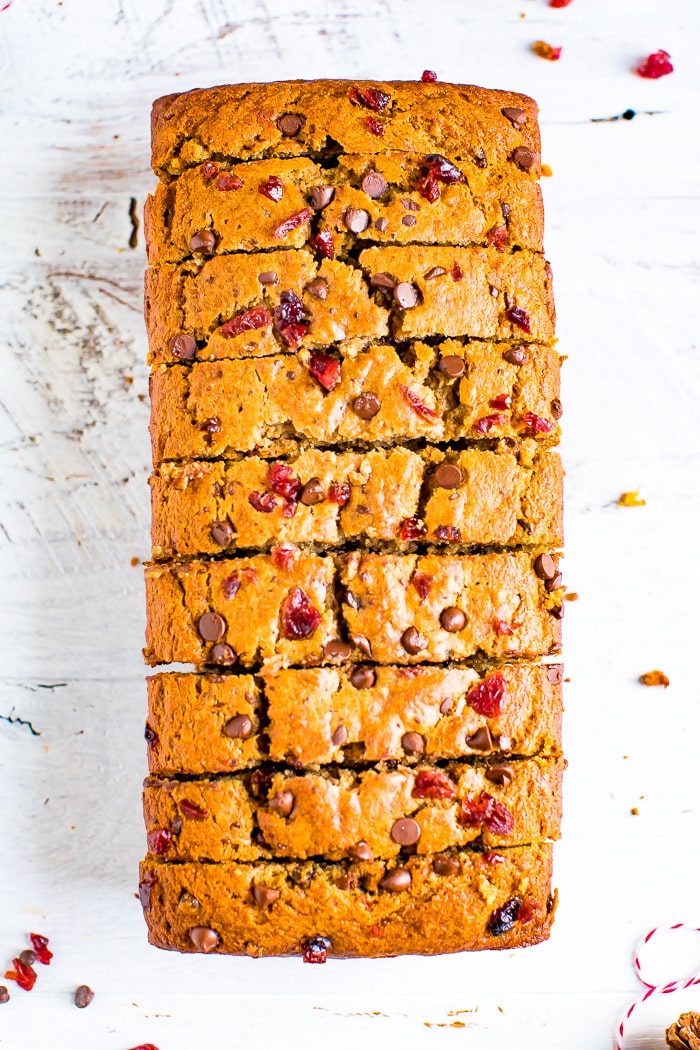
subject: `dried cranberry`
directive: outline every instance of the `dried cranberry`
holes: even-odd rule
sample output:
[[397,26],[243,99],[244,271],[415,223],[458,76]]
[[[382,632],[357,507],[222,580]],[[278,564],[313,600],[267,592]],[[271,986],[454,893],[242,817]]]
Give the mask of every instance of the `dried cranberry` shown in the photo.
[[517,897],[513,897],[505,904],[492,912],[488,924],[488,930],[494,936],[500,936],[510,931],[518,920],[521,904],[521,899]]
[[289,640],[298,640],[306,638],[313,634],[321,624],[321,615],[318,610],[310,601],[308,597],[300,587],[295,586],[289,592],[283,601],[281,609],[281,626],[283,636]]
[[337,483],[330,484],[328,495],[328,501],[341,506],[345,505],[349,501],[351,494],[351,489],[349,484],[345,482]]
[[43,936],[35,933],[30,933],[30,940],[37,957],[38,961],[44,965],[49,965],[54,954],[48,949],[49,939]]
[[489,401],[489,406],[502,412],[503,411],[511,407],[511,403],[512,399],[510,394],[502,394]]
[[15,981],[22,990],[32,991],[38,975],[31,965],[25,964],[18,958],[14,958],[13,963],[14,969],[6,971],[4,975],[6,979]]
[[401,393],[405,400],[416,413],[425,419],[430,421],[439,419],[441,414],[427,405],[408,387],[401,384],[400,389]]
[[434,529],[434,536],[438,539],[450,542],[461,542],[462,537],[460,528],[456,526],[440,525]]
[[185,798],[179,802],[179,808],[181,812],[186,818],[198,821],[206,819],[208,815],[206,811]]
[[150,832],[147,836],[147,842],[149,851],[156,856],[160,856],[167,852],[172,843],[172,832],[168,829],[160,828]]
[[327,960],[327,953],[332,947],[331,939],[318,935],[312,938],[306,938],[301,942],[304,949],[303,960],[306,963],[325,963]]
[[133,1050],[159,1050],[152,1042],[147,1044],[141,1044],[138,1046],[131,1049]]
[[222,173],[217,180],[217,189],[221,191],[227,191],[238,190],[243,186],[243,182],[238,176],[227,173]]
[[555,424],[551,421],[537,415],[531,412],[527,412],[523,414],[523,419],[528,429],[534,433],[548,433],[552,431]]
[[399,527],[399,536],[402,541],[409,541],[418,539],[426,535],[427,531],[427,527],[422,519],[415,517],[410,517],[402,521]]
[[265,770],[255,770],[251,776],[251,792],[256,799],[265,799],[271,787],[273,780],[272,774]]
[[241,585],[241,581],[239,573],[235,572],[223,580],[222,589],[225,599],[230,600],[236,595]]
[[439,769],[426,769],[418,771],[415,777],[412,792],[412,796],[416,798],[445,799],[452,799],[456,797],[457,789],[453,781]]
[[448,161],[443,155],[431,154],[425,157],[422,163],[422,175],[417,182],[417,189],[424,198],[433,203],[439,199],[440,191],[438,183],[453,184],[462,180],[463,176],[459,169]]
[[522,308],[514,305],[508,307],[505,312],[506,318],[525,332],[529,334],[531,330],[530,323],[530,319],[529,314]]
[[430,82],[437,82],[437,75],[434,71],[428,70],[424,70],[421,76],[421,81],[425,83]]
[[371,116],[366,117],[366,125],[371,134],[378,136],[383,136],[385,129],[385,125],[381,123]]
[[661,49],[656,52],[649,55],[635,70],[639,76],[648,79],[657,79],[673,72],[674,68],[670,60],[670,55],[665,50]]
[[264,513],[270,513],[277,507],[277,500],[272,492],[268,492],[262,493],[253,491],[249,494],[248,499],[250,504],[258,511]]
[[221,423],[219,417],[209,417],[199,427],[200,431],[210,434],[219,433],[221,429]]
[[477,796],[472,798],[466,797],[462,800],[458,821],[464,826],[483,825],[494,834],[504,835],[511,834],[514,829],[514,821],[511,813],[503,804],[495,800],[491,795],[483,791]]
[[275,327],[280,335],[290,348],[294,349],[299,346],[306,332],[306,327],[309,322],[301,299],[291,290],[281,292],[279,305],[275,308]]
[[522,901],[518,916],[518,921],[522,924],[526,924],[532,921],[538,906],[536,901],[530,898],[526,898]]
[[158,743],[158,737],[156,733],[150,725],[146,723],[144,735],[146,741],[149,749],[156,747]]
[[202,172],[205,177],[210,180],[214,178],[217,174],[219,169],[217,163],[210,161],[206,161],[202,166]]
[[341,377],[341,367],[339,359],[331,355],[321,351],[313,351],[310,356],[308,367],[309,372],[319,383],[325,390],[331,391],[339,384]]
[[287,464],[279,462],[274,462],[269,466],[267,476],[267,485],[274,493],[288,500],[292,500],[296,499],[301,489],[301,483],[298,477]]
[[512,636],[515,632],[513,626],[506,621],[500,619],[496,619],[494,624],[496,633],[501,636]]
[[297,509],[297,502],[293,500],[287,500],[282,504],[281,513],[283,517],[290,519],[295,516]]
[[501,713],[503,703],[506,693],[505,680],[501,672],[496,672],[477,684],[466,696],[466,701],[475,712],[486,717],[492,717]]
[[146,871],[142,880],[140,881],[138,889],[140,902],[144,910],[150,910],[151,904],[151,894],[153,887],[157,881],[154,871]]
[[483,861],[489,865],[496,866],[505,863],[505,857],[501,854],[492,851],[488,851],[483,854]]
[[280,239],[309,220],[312,215],[312,209],[307,207],[289,216],[275,227],[274,232],[274,237]]
[[427,574],[420,572],[416,572],[413,576],[411,582],[418,594],[422,603],[429,594],[433,581],[433,577]]
[[282,198],[283,194],[283,182],[278,176],[272,175],[265,181],[259,185],[259,192],[275,202],[279,202]]
[[484,435],[489,433],[493,428],[504,426],[508,421],[507,416],[500,414],[496,414],[483,417],[476,421],[471,427],[476,433]]
[[234,317],[219,328],[219,333],[226,338],[231,338],[239,335],[248,330],[252,330],[267,327],[272,324],[272,316],[265,307],[256,307]]
[[555,8],[564,8],[568,6],[573,0],[548,0],[550,7]]
[[310,246],[321,256],[332,260],[335,256],[335,248],[333,238],[329,229],[318,233],[317,236],[310,241]]
[[353,86],[348,93],[348,97],[351,103],[356,106],[362,106],[377,112],[384,112],[391,101],[391,97],[386,93],[378,89],[366,88],[361,88],[357,86]]
[[271,559],[274,565],[278,568],[288,571],[292,568],[298,549],[294,544],[287,543],[272,548],[270,552]]
[[486,240],[487,246],[495,249],[498,251],[504,251],[508,240],[508,228],[504,225],[499,225],[489,230],[486,236]]
[[453,281],[457,282],[462,280],[464,276],[464,273],[458,263],[455,261],[452,266],[450,271]]

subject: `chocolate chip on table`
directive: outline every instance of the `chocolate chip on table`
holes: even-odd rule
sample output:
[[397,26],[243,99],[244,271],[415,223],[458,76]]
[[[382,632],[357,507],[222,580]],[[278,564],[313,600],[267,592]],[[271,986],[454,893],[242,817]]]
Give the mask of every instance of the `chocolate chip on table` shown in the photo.
[[445,268],[439,266],[435,266],[430,269],[424,276],[424,280],[431,280],[438,277],[443,275],[447,272]]
[[74,1002],[76,1007],[80,1009],[86,1008],[94,1000],[94,993],[90,987],[86,985],[81,985],[76,990],[74,994]]
[[504,107],[501,111],[504,116],[508,119],[516,130],[521,130],[523,126],[527,123],[528,117],[524,110],[516,107]]
[[550,593],[562,586],[563,580],[563,576],[561,572],[557,572],[555,576],[550,579],[545,581],[544,585],[547,592]]
[[370,279],[370,283],[371,287],[387,291],[393,291],[396,286],[396,282],[395,279],[385,272],[379,272],[372,275]]
[[258,279],[259,283],[265,286],[271,285],[275,285],[279,283],[279,278],[276,272],[272,271],[266,271],[258,274]]
[[563,664],[551,664],[547,666],[547,675],[548,679],[551,684],[559,684],[562,682],[563,674]]
[[313,280],[307,285],[305,290],[316,299],[325,300],[328,294],[328,283],[322,278],[318,278]]
[[332,200],[335,194],[335,189],[331,186],[326,185],[322,186],[315,186],[310,189],[310,193],[313,206],[316,210],[321,210],[327,206]]
[[188,360],[194,357],[197,351],[197,345],[195,339],[190,335],[184,333],[180,333],[172,338],[169,343],[169,349],[172,355],[179,360]]
[[26,966],[33,966],[37,959],[37,954],[31,949],[25,949],[20,953],[19,958],[21,963]]
[[200,635],[205,641],[216,642],[221,640],[224,636],[227,629],[227,625],[225,620],[220,614],[213,612],[207,612],[201,616],[198,622],[198,631]]
[[380,232],[385,232],[388,227],[388,220],[384,217],[380,217],[376,219],[374,224],[376,229]]
[[368,844],[363,839],[355,845],[348,847],[347,853],[355,859],[367,861],[371,860],[373,856],[372,851]]
[[466,623],[466,616],[464,612],[457,607],[448,607],[441,612],[440,619],[440,623],[443,629],[451,633],[456,633],[462,630]]
[[231,542],[234,535],[234,531],[232,525],[227,521],[214,521],[211,526],[210,533],[213,541],[219,546],[223,548],[227,547]]
[[352,650],[350,645],[339,639],[332,639],[323,646],[324,656],[330,660],[347,660],[351,655]]
[[414,655],[428,647],[428,640],[413,626],[406,629],[401,636],[401,643],[403,647],[409,654]]
[[347,742],[348,736],[348,730],[344,725],[340,725],[333,733],[331,738],[333,746],[339,747],[343,746]]
[[408,227],[416,225],[417,221],[414,215],[404,215],[402,218],[402,224]]
[[7,1003],[10,999],[10,995],[7,987],[3,985],[4,986],[0,986],[0,1004]]
[[557,420],[561,418],[563,414],[563,409],[562,404],[560,399],[556,398],[551,401],[551,408],[552,416]]
[[460,869],[460,865],[457,858],[449,856],[436,856],[433,860],[433,869],[435,873],[441,876],[450,876],[459,873]]
[[386,190],[388,185],[387,180],[379,172],[373,171],[369,171],[364,177],[361,184],[362,190],[372,199],[376,199],[382,196]]
[[394,287],[393,294],[394,299],[401,309],[409,309],[413,308],[417,305],[419,298],[419,292],[416,286],[409,282],[401,282]]
[[257,906],[261,908],[267,908],[280,897],[280,891],[267,887],[253,885],[252,890],[254,899]]
[[544,553],[537,556],[533,566],[535,574],[542,580],[549,580],[554,578],[557,574],[558,570],[553,558],[548,554]]
[[410,887],[412,880],[411,874],[407,869],[401,868],[396,868],[391,871],[386,873],[383,878],[379,881],[379,886],[384,889],[394,892],[404,891]]
[[219,934],[211,928],[200,926],[190,929],[190,938],[195,947],[200,951],[207,953],[212,951],[218,946],[220,941]]
[[410,846],[415,844],[419,840],[421,833],[421,829],[418,823],[412,818],[399,818],[393,825],[391,829],[391,837],[399,846]]
[[367,657],[371,658],[372,654],[371,644],[369,640],[366,636],[358,634],[350,634],[349,637],[352,644],[363,652]]
[[440,358],[437,366],[439,371],[449,378],[453,379],[461,377],[465,372],[465,363],[463,359],[454,355],[447,355]]
[[281,816],[286,817],[290,815],[294,806],[294,796],[291,791],[285,790],[267,801],[268,808],[280,814]]
[[466,745],[472,750],[483,751],[490,751],[493,745],[493,741],[490,733],[487,727],[482,727],[473,734],[467,737],[465,741]]
[[226,722],[224,728],[224,732],[227,737],[234,739],[248,739],[251,735],[253,731],[253,723],[251,719],[248,715],[243,714],[235,716]]
[[216,237],[211,231],[202,229],[196,232],[190,239],[190,248],[192,252],[201,252],[205,254],[209,254],[213,252],[216,246]]
[[351,206],[346,209],[344,213],[343,220],[346,227],[352,233],[358,234],[364,231],[370,225],[370,216],[368,212],[362,209]]
[[512,347],[504,352],[503,357],[507,362],[517,366],[520,366],[526,363],[528,359],[528,355],[523,347]]
[[281,116],[277,122],[277,125],[282,134],[288,137],[292,137],[298,134],[305,122],[305,117],[299,114],[288,113]]
[[370,392],[364,392],[354,399],[352,407],[355,413],[362,419],[368,420],[377,415],[381,407],[381,401],[376,395]]
[[512,152],[512,158],[515,163],[521,170],[526,171],[530,170],[535,163],[536,159],[535,153],[526,147],[519,146]]
[[485,774],[488,780],[500,786],[506,787],[514,780],[514,770],[510,765],[501,763],[499,764],[487,767]]
[[352,672],[350,676],[350,681],[354,688],[359,689],[364,689],[374,687],[376,680],[376,674],[373,669],[366,667],[357,667]]
[[415,731],[411,731],[404,734],[401,739],[401,745],[406,754],[411,755],[415,755],[422,754],[425,749],[425,740],[423,736]]
[[463,480],[462,472],[458,466],[448,463],[443,463],[436,469],[434,477],[437,486],[446,489],[453,489],[459,487]]
[[306,506],[313,506],[325,501],[326,497],[325,490],[319,478],[315,477],[309,480],[302,488],[300,496],[300,502]]

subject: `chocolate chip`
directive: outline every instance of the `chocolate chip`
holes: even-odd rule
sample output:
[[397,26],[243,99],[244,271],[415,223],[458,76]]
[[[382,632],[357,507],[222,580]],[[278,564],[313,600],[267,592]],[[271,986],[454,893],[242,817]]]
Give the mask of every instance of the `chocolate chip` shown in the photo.
[[514,107],[504,107],[501,111],[504,116],[508,119],[516,130],[521,130],[528,120],[528,116],[522,109]]
[[288,817],[291,813],[294,806],[294,794],[290,791],[286,790],[268,800],[268,808],[278,813],[283,817]]
[[563,580],[563,576],[561,572],[558,572],[552,579],[546,580],[544,585],[547,592],[550,593],[562,586]]
[[324,656],[330,660],[348,660],[351,654],[351,647],[346,643],[339,639],[332,639],[325,644],[323,648]]
[[0,986],[0,1004],[6,1004],[10,999],[10,995],[8,990],[6,986]]
[[416,216],[410,215],[404,215],[402,218],[402,224],[408,227],[415,226],[417,222]]
[[227,521],[214,521],[211,526],[210,533],[213,541],[218,545],[223,548],[227,547],[232,541],[234,534],[233,526]]
[[276,272],[272,271],[266,271],[258,274],[258,279],[259,283],[265,286],[279,284],[279,278]]
[[37,959],[37,953],[31,949],[24,949],[19,956],[20,962],[27,966],[33,966]]
[[387,291],[393,291],[396,286],[396,280],[387,273],[383,272],[379,272],[372,275],[370,279],[370,283],[371,287]]
[[431,280],[438,277],[443,275],[447,272],[445,268],[439,266],[435,266],[430,269],[424,276],[424,280]]
[[191,238],[189,243],[191,252],[200,252],[204,254],[209,254],[214,251],[216,244],[216,240],[215,236],[211,231],[202,229],[196,232]]
[[565,610],[563,605],[549,609],[549,612],[552,617],[558,620],[562,620],[565,614]]
[[361,609],[361,602],[349,588],[344,591],[342,598],[342,602],[355,610]]
[[381,888],[394,892],[404,891],[410,887],[412,880],[411,874],[407,869],[401,868],[397,868],[387,873],[386,873],[379,883]]
[[409,282],[401,282],[394,287],[393,294],[394,299],[401,309],[409,309],[413,308],[417,305],[419,298],[419,292],[416,286]]
[[436,469],[434,477],[437,485],[442,488],[449,489],[453,489],[459,487],[463,480],[462,470],[456,465],[448,463],[443,463]]
[[256,905],[261,908],[267,908],[280,897],[280,891],[267,887],[253,885],[252,888],[253,895]]
[[499,289],[495,286],[490,284],[489,289],[490,295],[494,298],[498,298],[499,294],[500,294]]
[[477,167],[481,169],[485,168],[487,165],[487,159],[484,152],[482,148],[479,148],[474,155],[474,160]]
[[74,1002],[76,1007],[80,1009],[86,1008],[94,1000],[94,993],[90,987],[86,985],[81,985],[76,990],[74,994]]
[[356,859],[366,861],[371,860],[373,856],[372,851],[368,844],[364,840],[360,840],[356,845],[348,847],[347,851],[349,855]]
[[305,122],[305,117],[299,114],[288,113],[279,118],[277,125],[282,134],[288,137],[292,137],[298,134]]
[[559,684],[562,682],[563,672],[563,664],[551,664],[547,666],[547,675],[548,679],[551,684]]
[[536,157],[533,151],[525,147],[519,146],[512,152],[512,158],[515,163],[521,170],[526,171],[530,170],[535,163]]
[[313,280],[306,286],[305,290],[316,299],[325,300],[328,294],[328,283],[322,278],[318,278]]
[[366,667],[356,667],[350,675],[350,681],[354,688],[359,689],[365,689],[373,687],[376,681],[376,674],[373,669]]
[[182,829],[182,819],[178,814],[172,820],[170,829],[172,834],[176,836],[180,836]]
[[462,630],[466,623],[466,615],[462,610],[456,607],[448,607],[441,612],[440,619],[440,623],[443,629],[451,633],[456,633]]
[[410,654],[414,655],[428,647],[428,640],[413,626],[404,631],[401,637],[401,643],[404,649]]
[[501,211],[503,218],[507,220],[510,215],[511,209],[510,205],[506,202],[501,202]]
[[421,829],[418,823],[412,818],[399,818],[393,825],[391,829],[391,837],[395,842],[401,846],[410,846],[415,844],[419,840],[421,833]]
[[226,736],[235,739],[247,739],[251,736],[253,729],[253,723],[249,716],[243,714],[232,717],[224,726],[224,732]]
[[507,362],[520,367],[528,361],[528,355],[523,347],[512,347],[503,353],[503,357]]
[[304,486],[301,492],[300,499],[301,503],[307,506],[317,505],[326,499],[326,495],[325,490],[319,478],[315,477],[309,480]]
[[563,414],[563,408],[560,399],[556,398],[551,401],[551,410],[553,417],[557,420],[561,418]]
[[179,360],[187,360],[193,358],[197,351],[197,345],[195,340],[192,336],[181,333],[172,338],[169,343],[169,349],[173,356]]
[[336,882],[336,885],[339,889],[344,890],[356,889],[358,885],[358,879],[356,875],[352,873],[340,875]]
[[367,656],[371,658],[372,654],[372,650],[370,641],[366,636],[358,634],[350,634],[349,637],[352,644],[363,652]]
[[218,945],[220,940],[218,933],[209,927],[199,926],[190,929],[190,938],[195,947],[201,952],[208,953],[215,949]]
[[356,414],[362,419],[368,420],[374,417],[379,411],[381,407],[381,401],[376,395],[370,392],[364,392],[354,399],[352,407]]
[[415,755],[422,754],[425,749],[425,740],[423,736],[416,732],[412,731],[404,734],[401,739],[401,745],[406,754],[411,755]]
[[465,363],[463,359],[457,356],[451,355],[447,355],[440,358],[437,366],[439,371],[451,379],[461,377],[465,371]]
[[376,199],[382,196],[386,190],[388,185],[387,180],[379,172],[371,171],[366,174],[361,183],[362,189],[371,199]]
[[201,616],[198,622],[198,631],[200,635],[205,641],[216,642],[221,640],[224,636],[227,629],[227,625],[225,620],[220,614],[213,612],[207,612]]
[[227,644],[215,644],[211,650],[207,662],[221,666],[232,666],[236,660],[236,655],[232,647]]
[[351,206],[346,209],[343,218],[344,224],[349,231],[356,234],[363,232],[370,225],[370,216],[367,211]]
[[338,747],[342,746],[347,742],[348,736],[348,731],[344,725],[341,725],[333,732],[331,740],[333,745]]
[[447,698],[442,701],[440,705],[439,710],[441,714],[446,715],[451,711],[453,704],[453,698]]
[[490,751],[493,745],[493,741],[490,733],[487,727],[482,727],[473,734],[467,737],[465,743],[470,749],[480,751]]
[[376,229],[380,232],[385,232],[388,227],[388,220],[384,217],[380,217],[376,219],[374,224]]
[[542,580],[548,580],[554,578],[557,574],[557,567],[552,557],[548,554],[544,553],[537,556],[533,566],[535,574]]
[[510,765],[501,763],[487,767],[485,773],[486,778],[493,783],[506,788],[514,779],[514,770]]
[[445,856],[436,856],[433,860],[433,869],[435,873],[441,876],[451,876],[459,873],[460,869],[459,861],[455,857]]

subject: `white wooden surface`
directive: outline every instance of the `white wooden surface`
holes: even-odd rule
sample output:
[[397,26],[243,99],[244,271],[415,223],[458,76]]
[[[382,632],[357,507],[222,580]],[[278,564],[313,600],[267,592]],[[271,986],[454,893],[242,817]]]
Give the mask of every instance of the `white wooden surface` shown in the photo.
[[[0,18],[2,142],[0,197],[0,645],[0,966],[22,947],[30,928],[49,935],[57,958],[30,995],[17,990],[0,1012],[0,1046],[9,1050],[122,1050],[149,1041],[164,1050],[283,1046],[513,1047],[579,1050],[607,1047],[617,1012],[637,990],[629,959],[636,937],[655,923],[683,920],[700,926],[697,744],[700,713],[697,679],[700,512],[698,210],[700,18],[695,0],[578,0],[559,12],[538,0],[191,0],[17,0]],[[134,892],[143,839],[138,792],[144,771],[141,571],[129,562],[148,553],[146,350],[140,304],[143,242],[129,248],[131,198],[140,213],[148,187],[149,102],[162,93],[221,82],[321,75],[412,78],[428,67],[449,79],[528,91],[541,102],[545,160],[555,173],[545,184],[549,255],[554,265],[565,373],[568,581],[581,599],[567,606],[566,820],[555,871],[562,902],[551,943],[524,953],[303,966],[298,962],[171,956],[149,948]],[[700,1007],[698,991],[641,1013],[632,1046],[661,1047],[661,1029],[688,1003]],[[671,52],[677,72],[656,83],[629,73],[635,60],[660,46]],[[536,59],[527,48],[538,37],[565,48],[558,65]],[[669,690],[645,690],[635,679],[658,666],[671,677]],[[95,1002],[83,1013],[72,1007],[71,992],[82,981],[96,989]],[[644,509],[618,509],[618,494],[638,487],[646,501]],[[591,123],[628,109],[656,112],[627,121]],[[700,942],[679,962],[698,965]]]

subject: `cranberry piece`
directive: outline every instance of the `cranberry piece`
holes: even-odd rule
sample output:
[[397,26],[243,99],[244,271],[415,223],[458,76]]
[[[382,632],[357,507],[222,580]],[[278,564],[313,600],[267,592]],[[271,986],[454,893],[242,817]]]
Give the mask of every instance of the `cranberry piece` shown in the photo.
[[471,427],[476,433],[484,435],[489,433],[494,428],[503,426],[509,421],[505,415],[497,414],[483,417],[476,421]]
[[312,938],[306,938],[301,942],[304,949],[303,960],[306,963],[314,963],[318,964],[327,962],[327,953],[332,947],[331,939],[318,935]]
[[494,248],[498,251],[504,251],[508,240],[508,228],[504,225],[500,225],[489,230],[486,236],[486,242],[488,247]]
[[506,318],[525,332],[529,334],[531,330],[529,314],[522,308],[517,306],[511,306],[506,309],[505,314]]
[[148,848],[150,852],[157,856],[162,855],[167,852],[171,845],[173,836],[169,829],[159,828],[148,834],[147,839]]
[[492,851],[488,851],[483,854],[484,862],[492,866],[496,866],[505,863],[505,857],[501,854]]
[[515,632],[513,626],[506,621],[497,618],[494,625],[497,634],[501,636],[512,636]]
[[564,8],[568,6],[573,0],[548,0],[550,7],[555,8]]
[[466,696],[466,701],[475,712],[486,717],[491,717],[501,714],[503,702],[506,694],[505,680],[501,672],[496,672],[477,684]]
[[366,88],[361,88],[357,86],[353,86],[348,93],[348,98],[353,105],[370,109],[376,112],[384,112],[391,101],[391,97],[386,93],[378,89]]
[[44,965],[49,965],[54,954],[48,949],[49,939],[41,935],[34,933],[30,933],[30,940],[37,957],[38,961]]
[[381,123],[371,116],[366,117],[366,125],[371,134],[378,136],[384,135],[385,125]]
[[351,494],[351,489],[349,484],[345,482],[339,483],[332,483],[329,488],[328,497],[328,501],[343,507],[349,501]]
[[291,519],[296,513],[297,509],[297,505],[296,501],[287,500],[283,504],[281,511],[282,516],[286,518]]
[[179,808],[181,812],[186,818],[199,821],[206,819],[208,815],[206,811],[185,798],[179,802]]
[[308,597],[300,587],[296,586],[289,591],[282,604],[281,611],[281,626],[283,636],[289,640],[299,640],[309,637],[317,630],[321,623],[321,615],[318,610],[310,601]]
[[555,424],[551,421],[530,412],[526,412],[522,417],[528,429],[534,433],[547,433],[551,432]]
[[410,406],[418,415],[427,420],[432,421],[440,418],[440,413],[426,405],[409,387],[401,384],[400,390],[403,397]]
[[494,910],[491,915],[488,924],[488,930],[494,936],[500,936],[510,931],[518,920],[521,906],[521,899],[517,897],[512,898],[499,908]]
[[267,327],[272,324],[272,316],[265,307],[256,307],[234,317],[219,328],[219,333],[226,338],[231,338],[239,335],[245,331]]
[[150,725],[146,723],[144,734],[144,737],[147,743],[149,749],[156,747],[159,741],[157,735]]
[[263,493],[257,492],[251,492],[248,497],[249,503],[258,511],[264,513],[270,513],[277,507],[277,500],[272,492],[267,492]]
[[309,220],[312,215],[312,209],[307,207],[289,216],[275,227],[274,232],[274,237],[280,239]]
[[498,410],[503,411],[511,407],[511,395],[507,394],[503,394],[489,401],[490,408],[491,407]]
[[209,180],[213,179],[217,174],[219,169],[217,163],[210,161],[206,161],[202,166],[202,172],[205,177]]
[[301,489],[301,481],[286,463],[275,462],[270,465],[267,475],[267,485],[274,493],[288,500],[296,500]]
[[341,377],[341,367],[339,359],[331,355],[321,351],[312,351],[308,366],[309,372],[325,390],[331,391],[339,384]]
[[230,600],[236,595],[241,585],[241,580],[238,573],[234,572],[223,581],[222,585],[222,589],[225,599]]
[[409,541],[418,539],[426,535],[427,528],[423,520],[417,517],[412,517],[403,520],[400,525],[399,530],[399,536],[402,541]]
[[457,282],[462,280],[464,276],[464,273],[458,263],[454,262],[452,266],[450,271],[453,281]]
[[138,1046],[131,1049],[133,1050],[159,1050],[152,1042],[147,1044],[141,1044]]
[[525,898],[522,902],[518,914],[518,921],[522,924],[526,924],[532,921],[535,915],[537,908],[537,902],[536,902],[530,898]]
[[417,180],[417,189],[424,198],[433,203],[439,199],[440,191],[438,183],[453,184],[463,179],[462,174],[457,167],[449,162],[443,155],[431,154],[426,156],[422,164],[423,175]]
[[462,537],[460,528],[456,526],[439,525],[435,528],[434,533],[435,537],[438,539],[450,542],[461,542]]
[[279,305],[275,308],[275,327],[282,338],[290,348],[294,349],[299,346],[306,332],[306,327],[309,322],[301,300],[292,290],[281,292]]
[[635,70],[639,76],[648,79],[657,79],[673,72],[674,68],[670,60],[670,55],[665,50],[661,49],[654,53],[650,54]]
[[37,974],[31,965],[25,964],[18,958],[14,958],[13,963],[14,969],[6,971],[4,975],[6,979],[15,981],[21,989],[31,991],[37,979]]
[[329,229],[318,233],[317,236],[310,241],[310,246],[321,256],[332,260],[335,256],[335,248],[333,238]]
[[433,581],[433,577],[427,574],[420,572],[416,572],[413,576],[411,582],[418,594],[422,603],[429,594]]
[[445,799],[454,799],[457,793],[456,785],[445,773],[438,769],[426,769],[418,771],[415,777],[412,792],[412,796],[416,798]]
[[437,75],[434,71],[428,70],[424,70],[421,76],[421,81],[425,83],[433,82],[437,82]]
[[227,191],[238,190],[243,186],[243,182],[238,176],[227,173],[222,173],[217,180],[217,189],[221,191]]
[[270,552],[271,559],[274,565],[278,568],[288,571],[292,568],[298,549],[294,544],[287,543],[272,548]]
[[157,881],[155,873],[151,871],[147,871],[139,884],[138,892],[141,905],[144,910],[150,910],[151,904],[151,894],[153,887]]
[[484,825],[492,833],[502,835],[511,834],[514,829],[514,822],[511,812],[503,805],[483,790],[478,796],[471,798],[467,797],[462,800],[458,821],[464,826]]
[[251,792],[256,799],[265,799],[272,784],[273,777],[271,773],[265,770],[255,770],[251,776]]
[[283,182],[278,176],[272,175],[265,181],[259,185],[259,192],[275,202],[279,202],[282,198],[283,194]]

